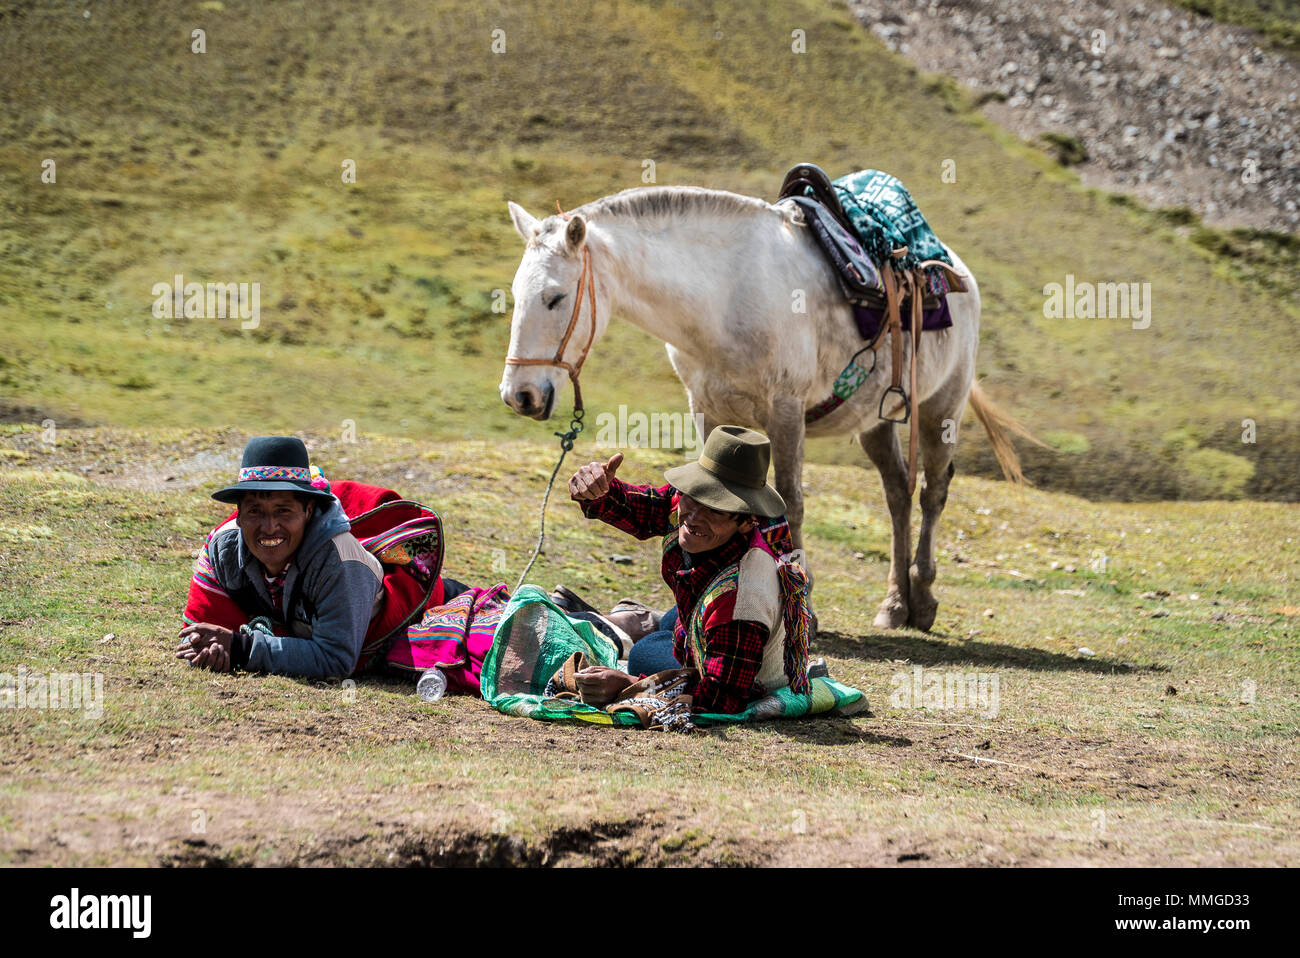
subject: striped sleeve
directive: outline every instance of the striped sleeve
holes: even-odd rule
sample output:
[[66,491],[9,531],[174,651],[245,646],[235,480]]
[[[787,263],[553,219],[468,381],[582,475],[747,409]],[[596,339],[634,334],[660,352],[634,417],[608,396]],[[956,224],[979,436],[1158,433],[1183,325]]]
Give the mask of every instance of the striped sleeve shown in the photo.
[[235,629],[249,621],[249,617],[238,607],[221,584],[212,563],[210,553],[212,536],[198,554],[190,583],[188,599],[182,617],[185,626],[199,622]]

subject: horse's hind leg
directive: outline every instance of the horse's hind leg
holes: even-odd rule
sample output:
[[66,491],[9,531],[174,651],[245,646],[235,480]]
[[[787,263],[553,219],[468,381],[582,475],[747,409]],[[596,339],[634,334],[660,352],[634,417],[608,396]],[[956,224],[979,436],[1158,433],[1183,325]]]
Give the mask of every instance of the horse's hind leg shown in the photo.
[[910,525],[911,499],[907,490],[907,471],[896,429],[893,424],[883,422],[873,428],[857,435],[857,441],[879,471],[891,520],[891,548],[888,590],[873,623],[875,627],[891,629],[903,627],[909,620],[909,603]]
[[945,506],[950,482],[955,471],[953,460],[958,426],[965,402],[959,403],[955,412],[950,399],[942,394],[920,405],[918,426],[920,460],[923,466],[920,497],[922,515],[914,562],[909,573],[909,625],[923,631],[929,631],[935,619],[938,605],[931,588],[936,576],[934,542],[938,520]]

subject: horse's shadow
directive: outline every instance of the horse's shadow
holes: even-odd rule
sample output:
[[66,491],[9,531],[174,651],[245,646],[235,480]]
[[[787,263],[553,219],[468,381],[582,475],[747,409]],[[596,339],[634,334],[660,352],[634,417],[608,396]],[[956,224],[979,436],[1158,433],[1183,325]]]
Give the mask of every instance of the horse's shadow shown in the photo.
[[872,712],[867,711],[851,718],[841,717],[814,717],[809,721],[781,721],[771,723],[769,727],[786,738],[822,746],[866,745],[896,748],[905,748],[914,745],[913,740],[904,736],[883,734],[863,728],[859,720],[873,718]]
[[1105,658],[1085,658],[1037,649],[977,641],[951,641],[940,633],[874,633],[863,636],[855,636],[828,630],[819,630],[809,649],[816,654],[869,661],[885,661],[906,660],[909,664],[930,667],[948,665],[996,666],[1043,671],[1071,671],[1101,673],[1168,672],[1168,667],[1157,664],[1137,665]]

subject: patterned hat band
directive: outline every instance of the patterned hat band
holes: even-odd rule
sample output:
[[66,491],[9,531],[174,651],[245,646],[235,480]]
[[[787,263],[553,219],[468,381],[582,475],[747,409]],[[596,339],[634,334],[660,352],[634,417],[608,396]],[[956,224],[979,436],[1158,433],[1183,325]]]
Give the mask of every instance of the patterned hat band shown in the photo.
[[239,482],[285,480],[289,481],[310,482],[311,478],[309,468],[303,467],[262,466],[241,468],[239,472]]

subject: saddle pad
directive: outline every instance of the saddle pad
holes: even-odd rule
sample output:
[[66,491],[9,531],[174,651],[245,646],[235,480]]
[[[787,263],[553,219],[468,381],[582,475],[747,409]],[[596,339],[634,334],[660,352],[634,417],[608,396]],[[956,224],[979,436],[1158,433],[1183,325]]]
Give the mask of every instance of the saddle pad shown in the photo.
[[[844,211],[866,251],[878,265],[891,260],[893,250],[906,246],[907,252],[898,265],[908,272],[924,261],[936,260],[952,265],[952,260],[901,181],[884,171],[867,169],[832,180]],[[951,291],[948,279],[941,268],[931,267],[926,270],[930,294],[941,297]]]
[[[886,311],[885,307],[875,308],[853,302],[852,307],[856,324],[863,339],[868,342],[873,342],[882,324],[886,319]],[[922,331],[931,331],[951,327],[952,320],[946,298],[939,298],[937,308],[922,310]],[[903,331],[910,331],[911,314],[909,297],[901,301],[901,323]]]

